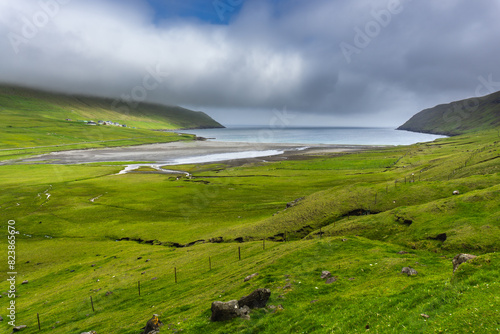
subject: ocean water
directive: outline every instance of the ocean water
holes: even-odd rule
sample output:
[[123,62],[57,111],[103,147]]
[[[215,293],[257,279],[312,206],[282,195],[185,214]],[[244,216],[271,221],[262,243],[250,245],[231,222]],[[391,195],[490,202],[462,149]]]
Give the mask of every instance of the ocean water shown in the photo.
[[446,136],[426,134],[397,130],[390,128],[367,128],[345,127],[329,127],[277,128],[252,127],[231,127],[220,129],[202,129],[179,131],[183,133],[189,133],[212,140],[227,142],[273,143],[316,144],[375,145],[408,145],[420,142],[432,141]]

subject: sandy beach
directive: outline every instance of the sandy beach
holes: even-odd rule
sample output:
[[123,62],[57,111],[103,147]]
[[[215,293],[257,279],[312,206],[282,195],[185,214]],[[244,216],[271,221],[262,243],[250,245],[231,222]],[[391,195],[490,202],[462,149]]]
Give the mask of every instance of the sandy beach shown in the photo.
[[183,163],[202,163],[214,161],[226,161],[256,159],[263,160],[280,160],[289,158],[293,156],[301,156],[325,154],[360,150],[370,148],[370,146],[338,145],[274,144],[206,141],[194,141],[190,142],[183,142],[163,143],[125,147],[64,151],[51,153],[21,160],[24,162],[35,163],[68,164],[74,164],[100,162],[146,162],[170,165]]

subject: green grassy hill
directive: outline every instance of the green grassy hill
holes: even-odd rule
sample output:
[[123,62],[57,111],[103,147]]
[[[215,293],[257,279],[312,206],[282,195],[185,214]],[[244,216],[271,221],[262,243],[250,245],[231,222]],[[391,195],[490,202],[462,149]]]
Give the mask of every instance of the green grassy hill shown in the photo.
[[472,98],[441,105],[421,111],[397,129],[436,134],[457,135],[473,131],[491,129],[500,126],[500,91],[489,95],[477,98]]
[[105,120],[143,129],[156,129],[154,130],[197,128],[213,128],[223,126],[204,113],[190,110],[180,107],[146,103],[139,103],[133,107],[112,99],[75,95],[68,95],[41,91],[32,89],[0,85],[0,110],[2,114],[6,112],[16,113],[26,117],[39,117],[59,121],[70,119],[74,121],[83,120]]
[[[177,107],[172,107],[143,103],[139,104],[136,109],[124,110],[120,104],[116,110],[113,107],[113,100],[101,98],[59,94],[24,88],[8,86],[0,86],[0,160],[4,160],[61,150],[122,146],[182,140],[192,140],[193,136],[150,130],[188,128],[221,127],[221,125],[202,112],[197,112]],[[105,125],[93,126],[82,121],[97,121],[101,120],[118,123],[127,127]]]
[[[368,331],[378,333],[494,333],[500,332],[500,215],[500,139],[497,129],[492,129],[415,145],[270,163],[249,164],[238,167],[215,164],[200,166],[176,166],[191,173],[192,178],[150,173],[117,174],[124,166],[104,163],[77,165],[0,165],[0,212],[4,219],[0,224],[0,239],[7,240],[7,219],[13,219],[20,233],[17,237],[17,325],[28,325],[27,333],[79,333],[92,330],[102,333],[136,334],[156,312],[165,325],[160,332],[208,333],[355,333]],[[276,307],[252,312],[250,320],[237,319],[223,323],[209,322],[211,301],[238,299],[257,288],[270,288],[272,293],[269,304]],[[461,252],[479,255],[453,273],[451,258]],[[8,330],[5,294],[0,300],[1,330]],[[327,285],[320,277],[322,270],[329,270],[338,280]],[[7,270],[2,264],[0,293],[10,288],[4,277]],[[416,276],[401,275],[401,269],[409,265],[419,272]],[[0,251],[0,263],[7,264],[7,254]],[[260,274],[246,283],[243,279],[254,272]],[[286,204],[300,198],[296,205],[287,208]],[[37,312],[40,316],[42,330],[38,331]]]

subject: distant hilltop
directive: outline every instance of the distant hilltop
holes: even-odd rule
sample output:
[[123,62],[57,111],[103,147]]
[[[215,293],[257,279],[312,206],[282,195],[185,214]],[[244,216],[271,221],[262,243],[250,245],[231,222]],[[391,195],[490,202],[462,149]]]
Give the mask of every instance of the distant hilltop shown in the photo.
[[199,128],[221,128],[225,127],[203,112],[186,109],[181,107],[141,102],[133,104],[133,106],[118,105],[114,99],[107,98],[49,92],[36,89],[0,84],[0,111],[7,111],[24,112],[29,116],[35,113],[46,118],[61,120],[84,120],[96,122],[102,119],[102,124],[126,124],[127,127],[134,128],[161,130],[192,129]]
[[475,98],[471,98],[440,105],[421,111],[415,115],[409,120],[397,129],[426,133],[447,135],[452,136],[474,131],[484,130],[494,128],[500,126],[500,91],[486,96]]

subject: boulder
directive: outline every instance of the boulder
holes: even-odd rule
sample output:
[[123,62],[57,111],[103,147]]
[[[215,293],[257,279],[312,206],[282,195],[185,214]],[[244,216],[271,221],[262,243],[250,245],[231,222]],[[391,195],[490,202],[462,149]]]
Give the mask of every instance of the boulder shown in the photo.
[[408,275],[409,276],[417,275],[419,273],[416,270],[410,267],[404,267],[401,272],[403,275],[403,273]]
[[226,321],[240,316],[241,313],[238,302],[237,300],[233,300],[226,302],[216,301],[212,303],[211,308],[212,313],[211,318],[211,322],[222,321]]
[[12,328],[13,332],[11,333],[15,333],[27,328],[27,326],[25,325],[19,325],[21,326],[17,326]]
[[244,282],[246,282],[259,275],[258,273],[253,273],[255,274],[252,274],[248,276],[244,279]]
[[330,277],[331,275],[332,274],[328,271],[322,271],[321,278],[322,279],[326,279]]
[[257,289],[247,296],[241,298],[238,302],[239,307],[247,306],[251,309],[257,308],[261,308],[265,307],[268,301],[271,294],[271,293],[270,289]]
[[331,277],[327,278],[325,282],[326,284],[330,284],[336,281],[337,281],[337,277]]
[[157,314],[154,314],[150,320],[148,320],[148,321],[145,328],[143,334],[153,334],[158,333],[160,327],[164,325],[163,324],[159,319]]
[[453,195],[458,195],[461,193],[457,190],[455,190],[454,192],[453,190]]
[[452,261],[453,265],[453,272],[455,272],[459,266],[461,264],[466,262],[471,259],[478,257],[474,255],[461,253],[455,256]]
[[305,198],[304,197],[300,197],[302,198],[299,198],[291,202],[288,202],[286,206],[286,208],[288,208],[292,207],[296,205],[301,201]]
[[239,301],[233,300],[226,302],[216,301],[212,303],[211,308],[212,313],[211,318],[211,322],[230,320],[239,317],[243,319],[250,319],[250,310],[256,308],[264,308],[272,292],[268,289],[257,289],[247,296],[241,298]]

